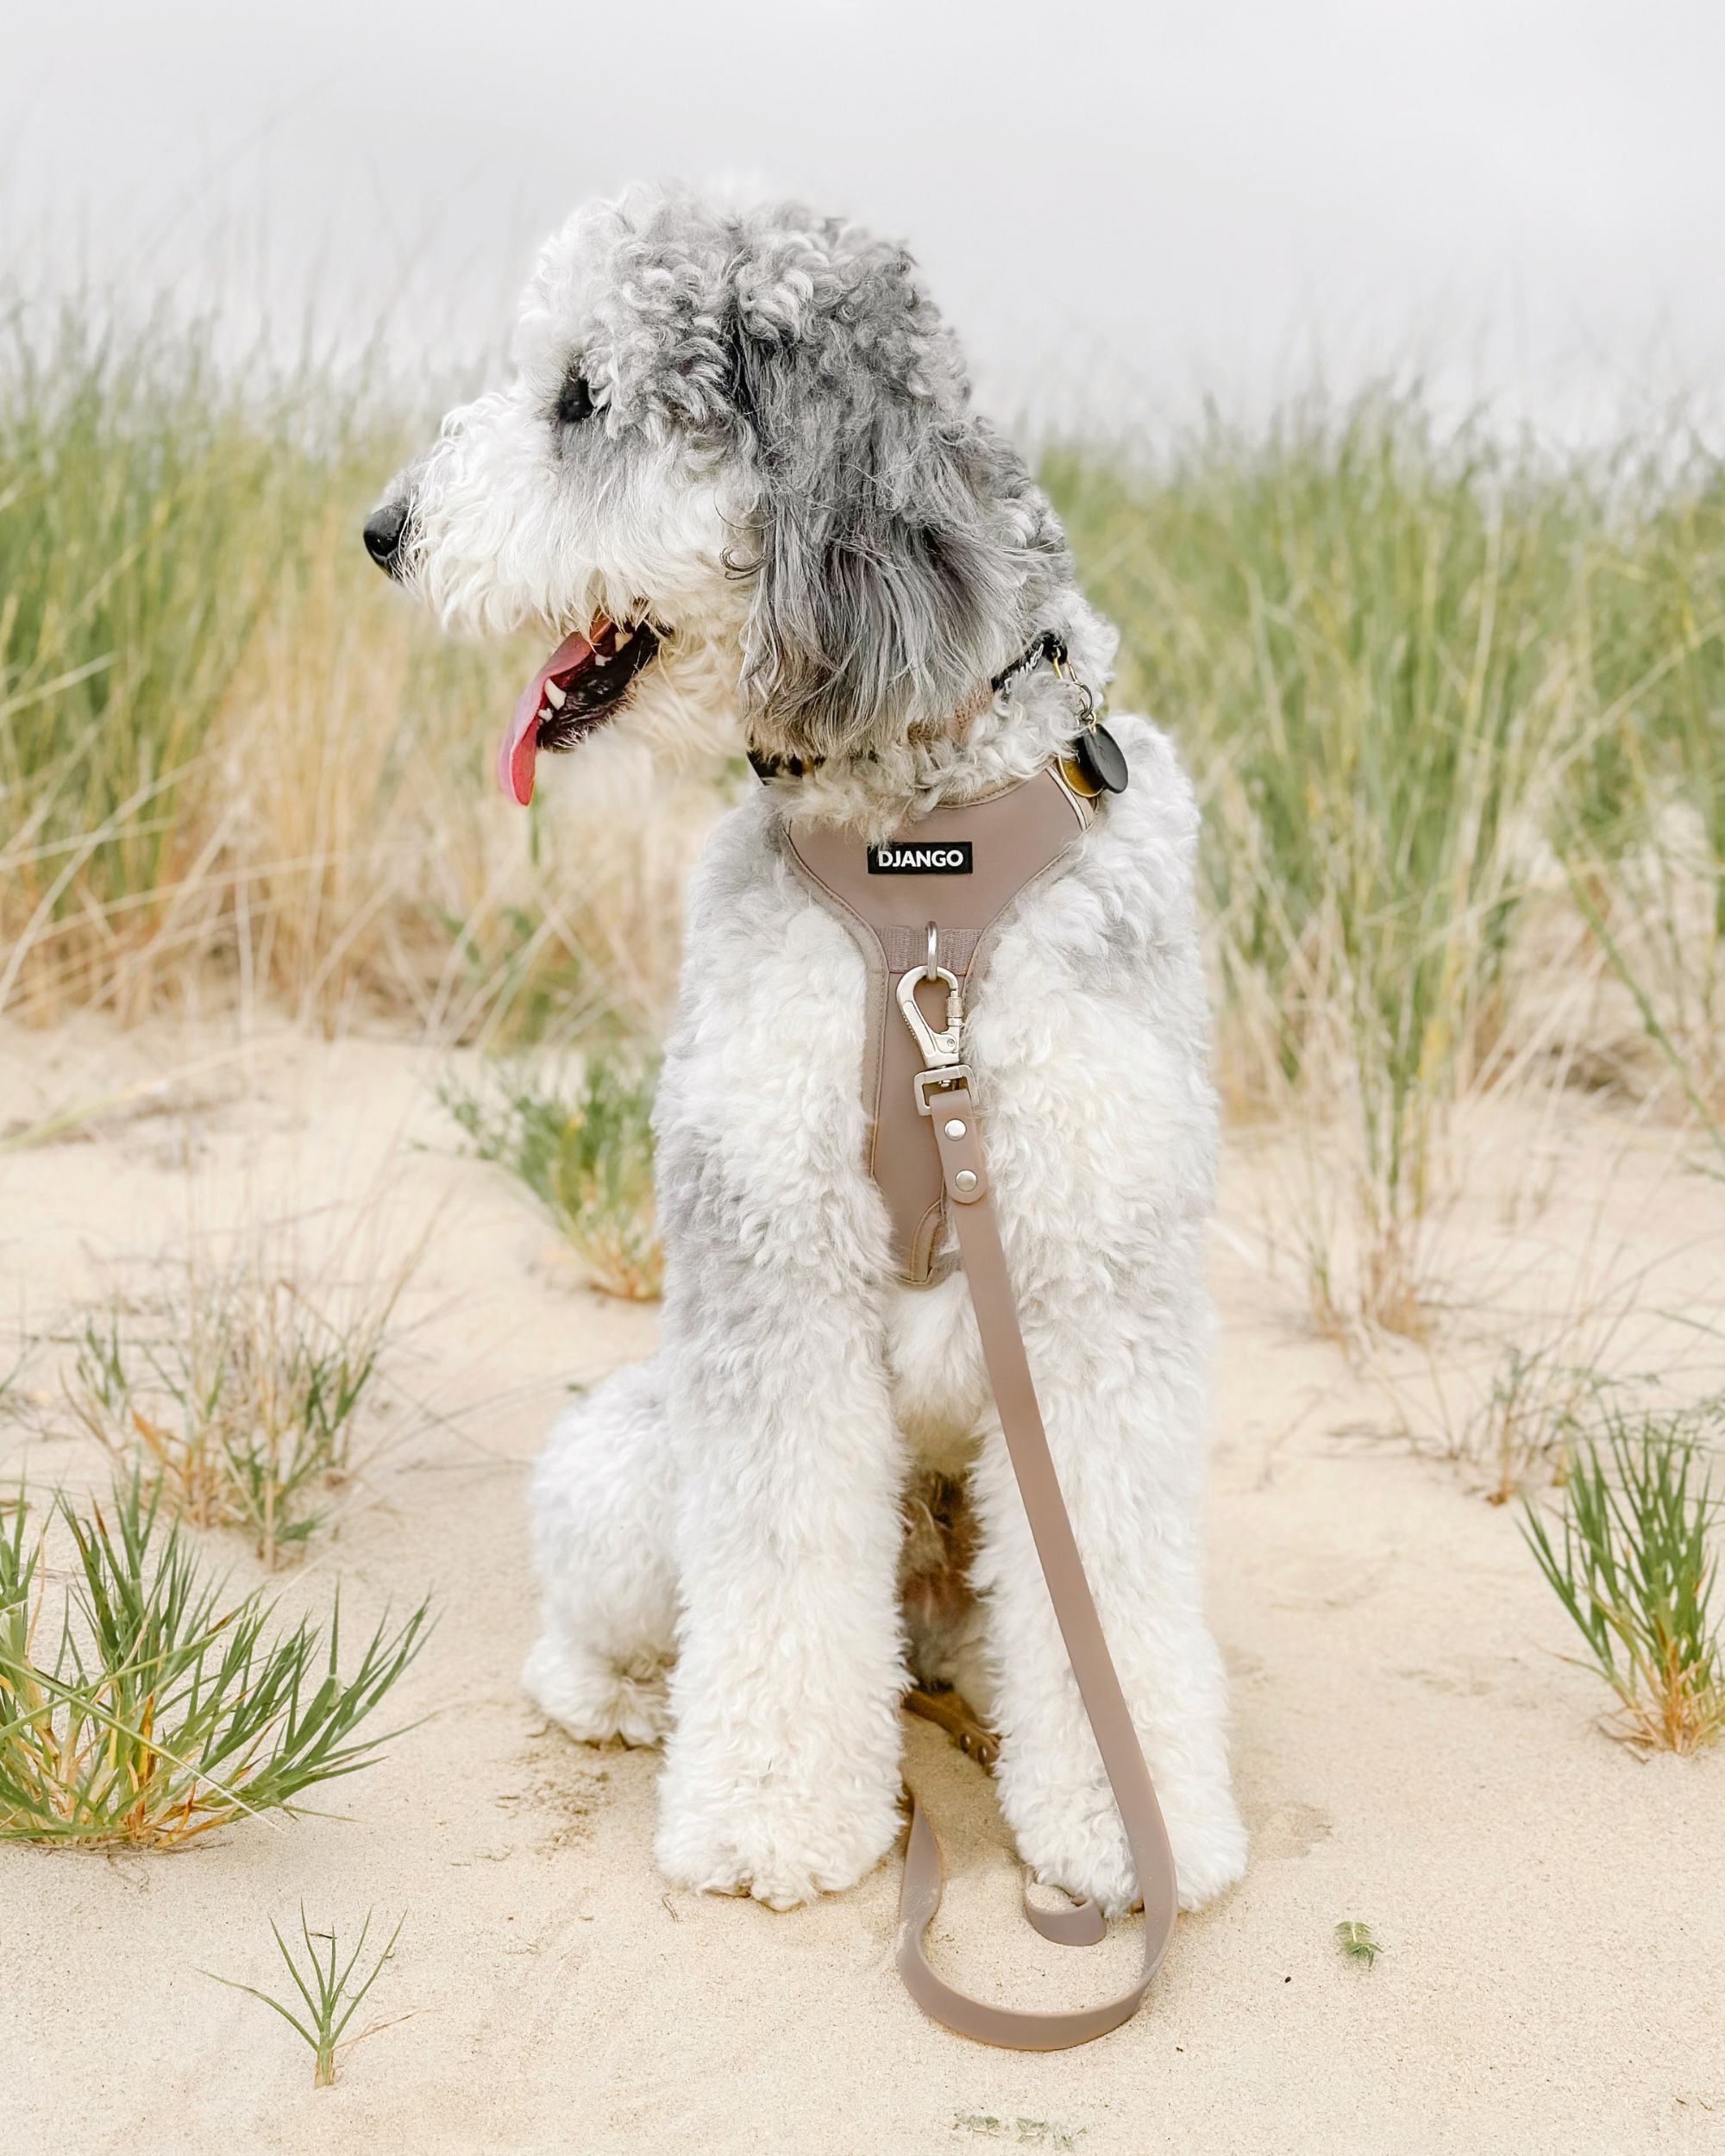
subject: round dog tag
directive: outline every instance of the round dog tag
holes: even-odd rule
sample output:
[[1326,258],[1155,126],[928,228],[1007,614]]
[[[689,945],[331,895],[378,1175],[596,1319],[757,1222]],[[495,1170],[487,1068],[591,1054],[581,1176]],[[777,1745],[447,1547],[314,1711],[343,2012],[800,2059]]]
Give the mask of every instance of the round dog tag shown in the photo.
[[1071,752],[1087,780],[1095,787],[1115,793],[1124,793],[1128,784],[1128,768],[1122,749],[1105,725],[1099,723],[1078,734]]

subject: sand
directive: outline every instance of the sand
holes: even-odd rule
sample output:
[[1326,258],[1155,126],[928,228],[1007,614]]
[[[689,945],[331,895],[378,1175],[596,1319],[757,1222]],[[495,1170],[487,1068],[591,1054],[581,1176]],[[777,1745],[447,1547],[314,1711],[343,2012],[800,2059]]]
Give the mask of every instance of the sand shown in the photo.
[[[396,1697],[412,1729],[373,1771],[324,1793],[332,1816],[235,1827],[180,1854],[122,1856],[0,1846],[0,2147],[15,2155],[280,2152],[806,2152],[862,2156],[1000,2146],[1084,2151],[1629,2151],[1725,2146],[1725,1756],[1642,1762],[1598,1728],[1603,1687],[1563,1658],[1575,1644],[1503,1507],[1433,1448],[1500,1338],[1574,1277],[1578,1250],[1620,1285],[1651,1264],[1630,1357],[1693,1353],[1697,1315],[1725,1308],[1725,1193],[1670,1166],[1670,1135],[1584,1101],[1542,1120],[1497,1111],[1471,1132],[1471,1194],[1443,1225],[1456,1291],[1433,1341],[1358,1363],[1310,1330],[1298,1275],[1261,1232],[1286,1169],[1274,1133],[1231,1138],[1214,1275],[1224,1325],[1214,1442],[1210,1607],[1235,1683],[1235,1753],[1254,1858],[1244,1884],[1180,1930],[1151,2003],[1128,2028],[1077,2053],[1030,2058],[976,2047],[923,2019],[893,1972],[896,1860],[847,1894],[791,1915],[670,1890],[653,1870],[654,1755],[578,1746],[547,1727],[515,1685],[534,1620],[523,1512],[527,1466],[562,1389],[649,1351],[656,1318],[585,1290],[517,1188],[455,1150],[430,1091],[437,1064],[402,1043],[154,1024],[125,1035],[85,1018],[47,1035],[0,1030],[0,1132],[88,1106],[97,1112],[0,1159],[0,1313],[34,1331],[115,1291],[146,1294],[154,1260],[247,1217],[296,1213],[309,1248],[357,1206],[380,1264],[430,1226],[393,1372],[392,1430],[336,1540],[279,1581],[286,1608],[324,1607],[336,1578],[354,1627],[432,1590],[439,1629]],[[938,1953],[960,1979],[1032,2003],[1110,1992],[1136,1959],[1132,1927],[1088,1955],[1042,1946],[1018,1920],[1015,1876],[984,1777],[924,1725],[906,1723],[906,1767],[934,1816],[950,1868]],[[348,2053],[334,2090],[313,2090],[308,2055],[268,2009],[198,1972],[277,1986],[267,1920],[294,1922],[302,1898],[314,1923],[407,1920],[368,2009],[389,2025]],[[99,1488],[103,1465],[43,1401],[0,1427],[0,1465]],[[1369,1970],[1339,1957],[1333,1927],[1365,1921],[1386,1949]],[[210,1553],[249,1583],[250,1560],[229,1537]],[[51,1342],[23,1383],[50,1391]]]

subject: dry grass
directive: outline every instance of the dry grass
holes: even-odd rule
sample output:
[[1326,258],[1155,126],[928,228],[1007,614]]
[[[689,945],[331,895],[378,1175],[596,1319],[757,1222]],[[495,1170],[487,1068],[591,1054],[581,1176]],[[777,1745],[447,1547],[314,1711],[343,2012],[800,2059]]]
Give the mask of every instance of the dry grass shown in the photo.
[[1681,441],[1626,444],[1616,456],[1561,464],[1469,429],[1441,438],[1415,398],[1367,395],[1346,408],[1310,400],[1251,438],[1218,424],[1158,465],[1057,456],[1047,471],[1093,594],[1124,630],[1120,701],[1158,715],[1181,743],[1205,805],[1202,862],[1226,1092],[1235,1112],[1293,1121],[1312,1162],[1302,1222],[1314,1322],[1352,1344],[1375,1332],[1421,1338],[1432,1319],[1429,1216],[1446,1189],[1446,1138],[1455,1105],[1484,1091],[1562,1082],[1594,1046],[1648,1044],[1673,1106],[1725,1156],[1718,1125],[1721,994],[1725,994],[1725,493],[1716,466]]
[[212,1267],[186,1263],[142,1326],[116,1308],[80,1325],[65,1395],[77,1421],[127,1468],[147,1475],[177,1515],[201,1530],[222,1526],[243,1531],[267,1570],[298,1553],[330,1519],[362,1463],[358,1453],[397,1306],[419,1253],[380,1280],[366,1279],[357,1288],[303,1288],[291,1270],[271,1264],[265,1236],[239,1257]]
[[19,839],[0,851],[0,921],[11,935],[9,1009],[40,1025],[75,1003],[108,1006],[129,1019],[147,1010],[269,1002],[329,1031],[355,1014],[409,1021],[445,1038],[504,1044],[578,1035],[593,1017],[618,1011],[645,1030],[663,1027],[674,989],[683,875],[723,800],[710,774],[641,790],[637,815],[618,818],[616,800],[563,801],[554,818],[542,799],[525,818],[485,782],[494,722],[532,661],[523,653],[482,656],[448,645],[380,580],[354,544],[351,514],[326,512],[302,568],[258,621],[198,761],[176,787],[176,840],[152,860],[159,881],[103,902],[74,879],[75,905],[41,919]]
[[[1481,1092],[1607,1081],[1630,1085],[1724,1156],[1725,480],[1680,435],[1567,463],[1466,429],[1440,436],[1416,398],[1368,394],[1346,407],[1308,399],[1251,436],[1218,425],[1163,460],[1063,453],[1044,467],[1092,595],[1124,630],[1119,703],[1151,710],[1176,736],[1205,806],[1201,887],[1220,1012],[1220,1079],[1233,1112],[1291,1123],[1311,1163],[1300,1220],[1313,1321],[1346,1343],[1429,1334],[1436,1311],[1431,1220],[1447,1192],[1452,1114]],[[75,1004],[141,1012],[268,1002],[329,1029],[361,1014],[488,1046],[580,1042],[599,1020],[653,1042],[672,1001],[684,874],[731,782],[716,771],[656,780],[614,758],[553,774],[525,817],[489,786],[490,743],[536,649],[477,655],[448,642],[374,574],[355,540],[364,506],[428,418],[380,383],[259,370],[241,385],[211,364],[209,336],[159,320],[139,333],[97,332],[77,312],[47,328],[17,308],[0,371],[0,1008],[43,1024]]]
[[303,1020],[330,1025],[354,1006],[415,1022],[442,1037],[503,1044],[578,1035],[594,1017],[616,1012],[649,1031],[664,1025],[674,987],[683,876],[721,802],[711,773],[652,787],[642,774],[634,800],[572,798],[554,774],[525,817],[488,783],[497,722],[540,654],[520,649],[484,656],[449,645],[375,574],[342,514],[319,534],[306,586],[267,621],[217,723],[222,753],[202,818],[227,824],[226,850],[204,893],[206,950],[229,938],[242,989],[286,1003]]
[[367,386],[311,367],[285,378],[262,370],[242,389],[213,365],[208,334],[157,320],[141,331],[99,330],[75,310],[45,328],[16,305],[1,325],[0,501],[0,1009],[36,1023],[92,1003],[132,1020],[147,1010],[267,1000],[326,1028],[358,1009],[411,1019],[454,1038],[519,1039],[549,1029],[568,1033],[613,1006],[648,1027],[662,1025],[672,989],[682,875],[720,802],[712,771],[640,791],[642,813],[619,819],[616,793],[521,815],[488,784],[491,746],[537,649],[474,653],[451,643],[379,578],[357,541],[363,511],[430,416],[380,409]]

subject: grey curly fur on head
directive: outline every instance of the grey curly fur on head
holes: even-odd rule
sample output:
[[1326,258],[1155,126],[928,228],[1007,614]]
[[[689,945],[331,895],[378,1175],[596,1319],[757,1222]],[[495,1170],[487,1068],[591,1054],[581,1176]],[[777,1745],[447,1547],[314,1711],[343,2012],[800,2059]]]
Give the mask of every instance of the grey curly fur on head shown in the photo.
[[807,760],[865,747],[858,730],[883,737],[937,728],[1019,648],[1019,621],[1071,580],[1070,562],[1058,526],[1013,450],[969,409],[969,385],[956,342],[921,285],[909,252],[855,225],[784,202],[730,216],[678,192],[645,206],[628,197],[617,214],[629,233],[612,257],[618,298],[615,367],[691,427],[736,437],[752,456],[761,481],[757,552],[733,555],[733,567],[757,582],[740,686],[746,711],[782,749]]
[[[1081,676],[1101,688],[1113,643],[1076,594],[1064,535],[1015,450],[973,410],[959,350],[902,247],[791,201],[730,210],[674,188],[639,190],[581,212],[545,248],[522,310],[516,388],[452,415],[443,440],[397,484],[416,506],[410,568],[447,617],[508,627],[535,615],[561,627],[643,600],[670,640],[726,637],[737,707],[755,746],[802,762],[884,755],[927,785],[955,715],[986,709],[989,682],[1041,627],[1062,631]],[[699,494],[712,527],[708,582],[730,596],[703,594],[693,559],[656,561],[649,535],[676,485]],[[560,392],[574,371],[592,396],[593,420],[551,445]],[[580,590],[558,589],[558,566],[585,561]]]
[[[762,479],[758,588],[742,684],[748,709],[767,718],[794,754],[819,756],[856,745],[860,714],[884,736],[939,729],[1019,648],[1019,621],[1070,575],[1063,540],[1013,450],[969,411],[969,385],[953,340],[917,284],[908,254],[840,225],[822,229],[823,250],[792,251],[776,236],[737,276],[737,413],[753,435]],[[789,310],[784,297],[806,285],[805,304]]]

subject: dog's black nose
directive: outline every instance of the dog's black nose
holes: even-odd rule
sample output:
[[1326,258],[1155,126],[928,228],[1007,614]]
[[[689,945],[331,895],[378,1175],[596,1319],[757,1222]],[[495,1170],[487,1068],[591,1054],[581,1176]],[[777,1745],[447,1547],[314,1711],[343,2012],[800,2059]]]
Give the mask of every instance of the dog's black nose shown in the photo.
[[409,519],[409,505],[404,500],[386,504],[373,511],[362,528],[366,548],[378,567],[392,575],[398,571],[401,543]]

